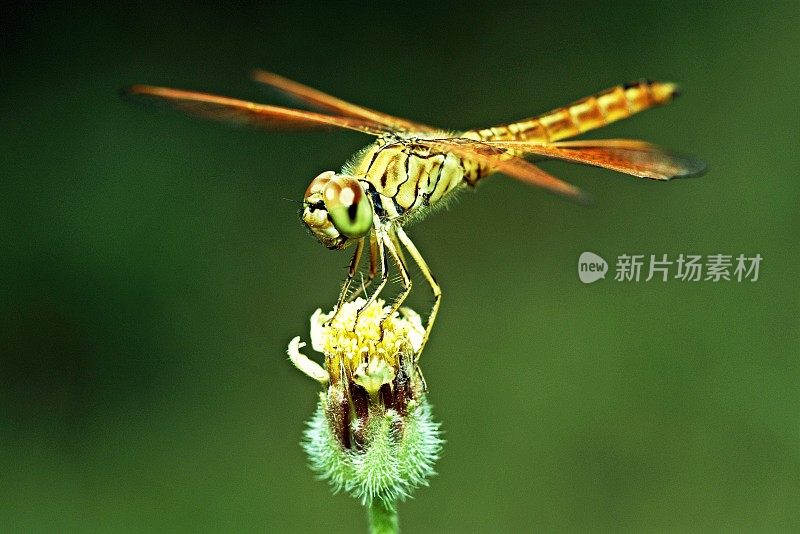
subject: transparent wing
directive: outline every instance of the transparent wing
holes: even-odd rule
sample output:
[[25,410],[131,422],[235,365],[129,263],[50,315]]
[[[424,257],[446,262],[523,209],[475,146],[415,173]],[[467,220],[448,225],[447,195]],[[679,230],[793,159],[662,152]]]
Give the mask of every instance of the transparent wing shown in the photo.
[[489,143],[463,138],[450,138],[446,139],[419,139],[415,141],[438,152],[450,152],[462,158],[476,163],[489,169],[494,172],[501,172],[511,177],[554,193],[571,199],[583,204],[591,204],[591,197],[576,186],[553,176],[533,164],[513,154],[503,147],[493,146]]
[[439,130],[424,124],[396,117],[353,104],[273,73],[257,69],[252,72],[252,78],[256,81],[272,87],[305,103],[323,110],[343,116],[368,120],[391,128],[398,131],[413,132],[430,132]]
[[358,131],[377,136],[392,132],[392,128],[367,119],[327,115],[313,112],[256,103],[205,93],[145,85],[135,85],[123,90],[123,95],[131,99],[146,102],[164,103],[191,115],[213,120],[268,129],[285,130],[309,130],[335,127]]
[[696,176],[705,171],[706,165],[703,161],[693,157],[676,154],[659,147],[643,141],[622,139],[559,142],[547,144],[521,141],[489,141],[485,143],[491,146],[511,151],[518,154],[530,154],[547,158],[606,168],[634,176],[660,180],[668,180],[674,178]]

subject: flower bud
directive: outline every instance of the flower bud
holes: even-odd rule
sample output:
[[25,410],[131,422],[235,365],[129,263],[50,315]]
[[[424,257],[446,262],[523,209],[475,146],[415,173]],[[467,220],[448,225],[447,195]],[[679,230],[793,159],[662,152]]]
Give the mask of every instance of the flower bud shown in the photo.
[[311,346],[325,356],[324,368],[299,352],[305,344],[295,337],[289,344],[289,357],[296,367],[325,386],[316,411],[304,434],[303,446],[309,456],[312,469],[322,478],[327,479],[335,491],[344,490],[368,505],[377,498],[392,509],[396,500],[408,497],[415,487],[426,484],[443,443],[427,402],[425,384],[416,362],[425,330],[418,314],[407,307],[388,317],[390,310],[380,299],[362,309],[366,301],[360,299],[344,304],[341,310],[324,314],[318,309],[311,318]]

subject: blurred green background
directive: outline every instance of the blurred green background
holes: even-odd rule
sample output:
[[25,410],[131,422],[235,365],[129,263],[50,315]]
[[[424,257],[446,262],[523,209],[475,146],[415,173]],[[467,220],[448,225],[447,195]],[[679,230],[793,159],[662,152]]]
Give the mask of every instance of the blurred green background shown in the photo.
[[[5,531],[176,531],[360,532],[367,527],[359,504],[315,481],[297,442],[316,401],[318,387],[288,364],[284,347],[295,334],[308,338],[308,318],[316,307],[331,308],[350,256],[328,252],[309,237],[297,218],[297,204],[312,176],[338,167],[370,138],[352,132],[271,134],[227,127],[136,108],[118,99],[118,88],[133,83],[162,84],[276,103],[275,97],[246,79],[250,67],[268,69],[372,108],[453,128],[494,124],[542,112],[615,84],[643,77],[680,82],[685,94],[676,103],[597,132],[599,137],[639,137],[705,158],[712,169],[702,178],[665,184],[631,179],[606,171],[550,162],[545,168],[591,191],[597,204],[588,210],[498,176],[409,231],[445,288],[442,311],[423,361],[432,401],[449,440],[432,484],[400,509],[406,532],[633,531],[800,530],[800,336],[798,287],[800,20],[798,4],[623,2],[465,6],[461,3],[377,4],[360,8],[307,3],[279,6],[251,4],[203,9],[176,2],[97,9],[77,6],[8,8],[2,16],[0,259],[0,524]],[[757,283],[578,282],[575,263],[585,249],[613,259],[620,254],[761,254],[764,258]],[[423,310],[431,298],[420,288],[413,303]]]

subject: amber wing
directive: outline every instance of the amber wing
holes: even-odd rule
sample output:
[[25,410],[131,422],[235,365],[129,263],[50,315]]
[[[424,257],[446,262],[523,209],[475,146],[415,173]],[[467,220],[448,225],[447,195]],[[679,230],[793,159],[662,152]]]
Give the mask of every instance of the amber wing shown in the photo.
[[297,129],[304,130],[336,127],[358,131],[372,135],[378,136],[393,132],[392,128],[369,119],[330,115],[276,106],[260,104],[207,93],[144,85],[134,85],[123,90],[123,94],[128,98],[151,103],[164,103],[191,115],[213,120],[275,130]]
[[428,132],[437,131],[438,129],[424,124],[397,117],[353,104],[315,89],[267,71],[257,69],[252,72],[252,78],[256,81],[274,88],[298,100],[316,108],[330,112],[336,115],[367,120],[376,123],[382,124],[397,131],[410,132]]

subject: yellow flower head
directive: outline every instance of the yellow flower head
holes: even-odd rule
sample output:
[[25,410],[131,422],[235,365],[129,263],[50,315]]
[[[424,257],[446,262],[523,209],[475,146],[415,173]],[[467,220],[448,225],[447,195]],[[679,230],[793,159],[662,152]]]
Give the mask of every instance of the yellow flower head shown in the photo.
[[345,303],[338,314],[335,310],[324,315],[319,308],[311,317],[311,343],[313,349],[325,355],[325,369],[299,352],[304,345],[297,336],[290,343],[288,352],[291,360],[302,372],[324,384],[330,383],[332,387],[345,383],[353,382],[363,387],[371,397],[377,395],[383,385],[392,383],[402,371],[401,367],[406,364],[412,364],[421,345],[424,329],[420,316],[409,308],[403,308],[402,312],[387,316],[390,310],[382,300],[378,299],[362,310],[365,300],[358,297],[354,302]]

